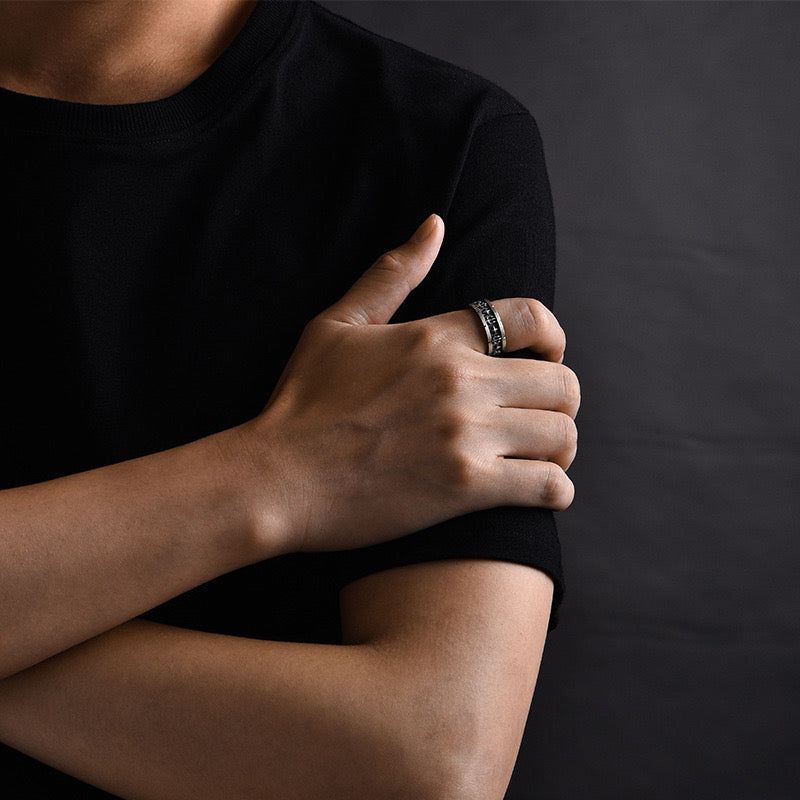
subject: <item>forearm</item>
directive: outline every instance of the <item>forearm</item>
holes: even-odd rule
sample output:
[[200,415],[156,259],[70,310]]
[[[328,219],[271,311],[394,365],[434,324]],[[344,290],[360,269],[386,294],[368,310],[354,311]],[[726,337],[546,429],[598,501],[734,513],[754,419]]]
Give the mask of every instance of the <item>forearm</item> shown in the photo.
[[395,655],[367,645],[335,646],[264,642],[201,633],[134,621],[0,683],[0,740],[77,777],[124,797],[170,800],[181,798],[323,798],[440,797],[442,773],[447,771],[440,740],[447,725],[441,709],[458,704],[436,700],[444,691],[417,669],[410,680]]
[[578,385],[574,375],[561,364],[565,335],[551,313],[535,300],[523,298],[497,300],[497,310],[505,320],[508,351],[530,349],[543,354],[545,361],[486,357],[486,336],[467,309],[403,324],[386,324],[429,269],[442,242],[442,222],[433,215],[408,242],[379,258],[339,301],[308,324],[266,408],[253,420],[188,445],[97,470],[0,492],[0,679],[114,627],[173,596],[239,566],[294,550],[339,550],[376,544],[472,511],[506,505],[564,508],[571,502],[573,488],[564,471],[574,455]]
[[442,240],[442,223],[433,215],[408,242],[378,259],[338,302],[309,322],[265,410],[253,420],[185,446],[86,473],[0,492],[0,679],[110,629],[173,596],[239,566],[294,550],[339,550],[376,544],[472,511],[506,505],[565,508],[574,490],[564,471],[574,455],[578,389],[576,377],[560,363],[565,337],[554,316],[537,301],[523,298],[498,300],[496,309],[505,320],[508,350],[531,349],[544,355],[545,361],[488,358],[485,335],[471,312],[464,310],[403,324],[386,324],[433,263]]
[[476,560],[453,560],[398,568],[371,575],[348,586],[341,597],[345,646],[268,642],[194,632],[135,620],[0,683],[0,740],[46,763],[124,797],[160,800],[179,798],[307,798],[465,800],[503,797],[522,734],[544,644],[553,584],[542,572],[514,564]]
[[6,676],[113,627],[194,586],[255,559],[248,534],[243,475],[235,456],[235,429],[181,447],[88,472],[0,492],[0,676]]

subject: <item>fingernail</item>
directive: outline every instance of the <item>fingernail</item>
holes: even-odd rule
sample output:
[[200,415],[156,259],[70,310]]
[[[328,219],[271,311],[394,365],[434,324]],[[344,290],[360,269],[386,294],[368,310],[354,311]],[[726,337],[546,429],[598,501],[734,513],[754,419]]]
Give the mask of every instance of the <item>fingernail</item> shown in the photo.
[[418,243],[425,241],[434,231],[436,227],[437,214],[432,214],[424,221],[411,237],[411,241]]

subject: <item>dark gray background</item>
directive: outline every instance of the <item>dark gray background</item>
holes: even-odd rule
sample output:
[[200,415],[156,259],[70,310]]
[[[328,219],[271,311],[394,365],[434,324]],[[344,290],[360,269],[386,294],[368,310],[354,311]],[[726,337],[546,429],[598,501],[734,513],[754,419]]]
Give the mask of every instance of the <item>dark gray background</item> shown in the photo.
[[370,29],[489,77],[521,100],[540,122],[552,182],[558,231],[557,313],[569,334],[567,361],[582,378],[581,448],[571,472],[578,496],[560,524],[568,585],[559,628],[550,637],[509,800],[683,799],[772,800],[800,797],[800,549],[798,545],[800,350],[800,4],[745,3],[325,2],[326,6]]

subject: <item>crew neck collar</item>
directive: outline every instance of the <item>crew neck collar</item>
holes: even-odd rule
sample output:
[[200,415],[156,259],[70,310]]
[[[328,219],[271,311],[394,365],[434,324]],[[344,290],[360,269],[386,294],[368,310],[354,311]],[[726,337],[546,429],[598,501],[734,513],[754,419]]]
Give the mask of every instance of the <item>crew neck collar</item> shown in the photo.
[[211,66],[182,90],[166,98],[147,102],[111,105],[87,104],[23,94],[0,87],[0,112],[15,128],[61,135],[124,140],[134,137],[166,136],[180,132],[203,120],[213,113],[241,86],[257,67],[275,56],[282,41],[287,38],[289,27],[296,16],[299,4],[295,2],[259,0],[242,28],[228,47]]

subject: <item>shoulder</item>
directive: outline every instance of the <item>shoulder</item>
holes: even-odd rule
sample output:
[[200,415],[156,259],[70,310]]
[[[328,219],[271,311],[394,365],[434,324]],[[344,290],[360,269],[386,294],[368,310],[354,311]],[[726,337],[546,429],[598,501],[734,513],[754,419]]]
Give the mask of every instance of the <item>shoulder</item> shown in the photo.
[[488,120],[514,114],[527,114],[527,109],[509,93],[490,81],[472,72],[370,31],[313,2],[305,4],[303,26],[308,46],[313,40],[323,53],[326,75],[320,76],[323,81],[339,79],[341,91],[347,87],[358,92],[359,101],[376,113],[401,116],[404,122],[430,129],[435,126],[446,129],[453,126],[473,128]]

